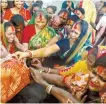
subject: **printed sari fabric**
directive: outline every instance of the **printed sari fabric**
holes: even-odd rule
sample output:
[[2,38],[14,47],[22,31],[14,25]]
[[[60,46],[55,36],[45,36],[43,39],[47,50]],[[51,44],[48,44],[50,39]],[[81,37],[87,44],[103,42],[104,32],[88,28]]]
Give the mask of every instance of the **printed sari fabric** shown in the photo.
[[63,69],[60,70],[60,75],[64,76],[63,77],[63,81],[69,89],[71,93],[72,92],[74,94],[78,92],[80,92],[84,90],[85,90],[86,87],[88,83],[89,77],[89,72],[88,68],[87,63],[86,61],[78,61],[76,64],[69,68]]
[[9,44],[6,38],[4,31],[4,25],[2,25],[1,28],[1,40],[3,45],[7,50],[8,52],[12,54],[13,53],[16,51],[16,47],[15,47],[14,43]]
[[1,64],[0,73],[1,71],[1,94],[0,98],[2,103],[4,103],[10,100],[11,99],[20,91],[28,84],[30,83],[30,78],[29,69],[26,67],[25,66],[23,63],[18,61],[19,60],[13,59],[8,59],[10,60],[6,60],[2,63]]
[[[19,11],[19,13],[24,19],[26,21],[31,19],[31,15],[29,11],[27,9],[23,8]],[[14,15],[14,14],[11,9],[9,9],[5,12],[4,19],[10,21],[12,16]]]
[[40,45],[40,48],[43,47],[47,46],[46,45],[49,41],[51,39],[56,35],[55,31],[51,28],[46,26],[46,27],[37,34],[33,36],[29,42],[29,49],[37,49],[37,46]]
[[81,31],[81,33],[79,37],[75,42],[69,51],[64,54],[63,56],[65,60],[65,63],[71,65],[75,64],[78,60],[82,59],[82,54],[86,51],[90,51],[88,50],[92,48],[92,41],[91,43],[92,35],[92,29],[90,25],[85,21],[84,20],[80,22],[82,22]]

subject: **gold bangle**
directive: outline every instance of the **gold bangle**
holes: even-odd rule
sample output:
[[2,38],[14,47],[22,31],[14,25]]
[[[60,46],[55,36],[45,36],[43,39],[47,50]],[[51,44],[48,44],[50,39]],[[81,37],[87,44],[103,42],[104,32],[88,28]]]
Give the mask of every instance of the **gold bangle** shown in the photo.
[[52,88],[54,85],[48,85],[46,89],[46,91],[49,95]]

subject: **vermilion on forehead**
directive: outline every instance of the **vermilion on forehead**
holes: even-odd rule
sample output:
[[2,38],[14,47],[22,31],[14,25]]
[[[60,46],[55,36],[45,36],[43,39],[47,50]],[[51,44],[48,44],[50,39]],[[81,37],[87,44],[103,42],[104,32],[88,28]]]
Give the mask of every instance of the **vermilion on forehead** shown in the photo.
[[41,12],[39,16],[40,21],[42,21],[43,14]]
[[97,68],[97,72],[100,74],[103,72],[104,68],[105,67],[100,66]]
[[75,23],[72,29],[75,29],[80,30],[80,27],[78,23]]
[[15,29],[12,25],[11,27],[13,32],[15,31]]

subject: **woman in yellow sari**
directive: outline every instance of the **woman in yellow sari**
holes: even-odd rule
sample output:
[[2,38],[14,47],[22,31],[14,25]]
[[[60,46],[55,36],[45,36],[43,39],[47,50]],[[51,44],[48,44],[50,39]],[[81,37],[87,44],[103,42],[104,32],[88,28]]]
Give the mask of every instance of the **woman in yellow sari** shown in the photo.
[[[48,68],[43,67],[38,61],[38,64],[36,64],[37,62],[37,60],[35,60],[35,66],[41,70],[37,71],[33,69],[31,70],[31,74],[35,81],[45,87],[47,92],[52,94],[58,99],[62,102],[67,103],[77,103],[82,101],[82,96],[85,95],[84,97],[85,100],[86,96],[87,98],[84,102],[102,103],[102,102],[106,103],[106,98],[105,93],[106,95],[106,89],[104,93],[100,95],[99,94],[99,93],[106,84],[106,75],[105,77],[106,71],[106,47],[104,46],[99,46],[97,47],[92,49],[89,53],[87,60],[77,62],[76,64],[69,68],[57,70],[57,69],[50,70],[52,69]],[[55,85],[62,87],[67,87],[66,90],[66,91],[61,88],[54,86]],[[73,97],[77,99],[79,101],[76,101]],[[49,85],[52,84],[54,85]],[[87,97],[86,94],[88,95]],[[70,95],[69,93],[70,91]]]

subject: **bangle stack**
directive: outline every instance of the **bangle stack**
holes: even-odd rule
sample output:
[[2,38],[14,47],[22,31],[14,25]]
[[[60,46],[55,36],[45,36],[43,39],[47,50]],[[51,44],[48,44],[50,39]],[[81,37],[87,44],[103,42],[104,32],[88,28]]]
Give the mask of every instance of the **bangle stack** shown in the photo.
[[51,91],[51,90],[54,85],[48,85],[46,89],[46,91],[49,95]]

